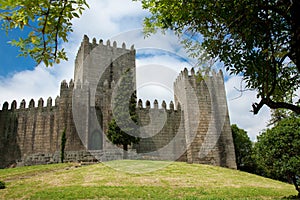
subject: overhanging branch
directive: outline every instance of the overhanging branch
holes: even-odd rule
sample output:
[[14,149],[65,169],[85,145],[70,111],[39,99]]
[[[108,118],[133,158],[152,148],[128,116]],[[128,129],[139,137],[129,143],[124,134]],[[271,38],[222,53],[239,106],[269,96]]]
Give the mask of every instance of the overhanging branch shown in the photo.
[[272,100],[269,98],[264,98],[258,103],[256,103],[252,104],[252,108],[253,108],[252,112],[255,114],[257,114],[259,111],[263,106],[263,105],[267,105],[269,108],[274,109],[283,108],[291,110],[297,114],[300,114],[300,107],[290,103],[282,102],[276,102]]

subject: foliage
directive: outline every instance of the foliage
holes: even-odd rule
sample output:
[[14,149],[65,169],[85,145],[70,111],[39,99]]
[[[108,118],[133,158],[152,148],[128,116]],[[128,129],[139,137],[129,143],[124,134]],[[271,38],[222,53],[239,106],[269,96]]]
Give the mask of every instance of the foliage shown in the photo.
[[65,162],[64,161],[65,151],[65,145],[67,140],[66,135],[66,129],[64,129],[63,133],[62,131],[61,140],[61,163]]
[[145,173],[129,173],[122,170],[124,168],[137,170],[137,172],[142,172],[146,168],[156,167],[167,164],[163,161],[135,160],[121,160],[119,161],[105,162],[79,168],[77,163],[43,165],[22,167],[0,170],[0,179],[6,181],[13,180],[4,192],[0,192],[2,199],[222,199],[226,200],[237,199],[279,199],[296,194],[292,185],[268,179],[247,173],[213,166],[197,164],[189,164],[181,162],[168,162],[168,166],[159,170]]
[[255,172],[255,162],[253,158],[252,159],[253,151],[252,153],[253,149],[252,143],[245,130],[241,129],[235,124],[234,123],[231,127],[234,145],[235,147],[235,152],[237,165],[237,169],[253,173]]
[[2,24],[2,28],[8,32],[13,29],[18,29],[23,30],[27,27],[30,31],[26,37],[11,41],[11,44],[18,47],[21,52],[20,56],[31,56],[38,64],[44,62],[46,66],[51,66],[55,63],[58,63],[62,60],[67,60],[66,53],[63,48],[60,50],[59,43],[68,41],[67,37],[69,32],[72,32],[72,24],[71,20],[74,18],[79,18],[84,10],[88,5],[85,0],[0,0],[0,21]]
[[136,90],[131,94],[134,87],[132,71],[128,69],[121,78],[120,84],[115,88],[116,94],[113,98],[114,98],[113,115],[114,115],[108,126],[108,130],[107,135],[108,139],[114,144],[119,145],[123,145],[123,148],[126,152],[128,149],[128,145],[135,144],[139,142],[138,134],[136,106]]
[[179,36],[184,33],[189,36],[181,39],[192,56],[200,58],[210,56],[223,62],[225,67],[231,74],[242,75],[246,83],[246,88],[252,89],[257,91],[257,97],[261,99],[259,103],[252,104],[254,114],[257,114],[264,104],[271,108],[286,108],[300,114],[300,107],[293,102],[296,92],[300,85],[300,79],[299,75],[300,69],[300,1],[278,0],[229,1],[225,0],[181,0],[177,1],[161,0],[141,0],[144,9],[148,9],[152,15],[144,20],[146,35],[155,32],[159,28],[164,30],[171,29],[175,31]]
[[5,189],[6,185],[5,187],[5,182],[4,181],[0,181],[0,189]]
[[107,135],[108,139],[114,144],[119,145],[123,145],[123,149],[126,151],[128,150],[128,145],[130,145],[133,143],[138,143],[139,141],[139,139],[137,137],[130,135],[124,131],[121,130],[117,124],[115,120],[116,119],[112,119],[110,123],[109,122],[109,127]]
[[289,117],[293,115],[294,114],[290,111],[285,109],[278,108],[280,109],[271,110],[271,119],[269,121],[268,126],[277,125],[277,123],[284,119]]
[[263,172],[265,176],[281,180],[293,182],[297,191],[298,191],[300,196],[299,184],[300,168],[300,151],[299,153],[300,145],[300,118],[294,117],[289,117],[291,118],[284,119],[278,122],[276,126],[270,129],[258,136],[258,140],[255,146],[255,150],[256,158],[258,166]]

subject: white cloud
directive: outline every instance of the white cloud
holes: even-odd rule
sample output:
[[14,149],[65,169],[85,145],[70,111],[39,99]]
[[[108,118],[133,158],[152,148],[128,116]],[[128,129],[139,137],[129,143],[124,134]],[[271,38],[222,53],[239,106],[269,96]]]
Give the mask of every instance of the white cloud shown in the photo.
[[225,83],[226,92],[231,124],[237,124],[241,128],[246,130],[251,140],[255,140],[257,135],[265,128],[270,118],[270,111],[268,107],[263,107],[257,115],[254,115],[253,112],[250,112],[252,103],[260,101],[256,97],[256,91],[246,91],[242,92],[242,93],[238,91],[241,87],[242,82],[242,78],[238,76],[233,76],[228,79]]
[[15,74],[11,77],[7,78],[2,78],[0,81],[0,90],[2,91],[0,95],[1,103],[7,100],[10,104],[13,100],[17,100],[18,105],[22,99],[26,99],[27,104],[32,98],[37,101],[41,97],[46,98],[50,96],[56,96],[58,93],[57,86],[59,83],[56,77],[51,74],[47,68],[43,67],[37,67],[32,71],[28,71],[30,70],[20,72]]
[[[175,51],[172,52],[172,48],[165,45],[167,49],[162,50],[162,48],[156,49],[144,49],[140,51],[140,56],[136,59],[137,71],[137,80],[138,98],[140,98],[144,101],[149,100],[153,106],[153,102],[156,98],[159,102],[159,107],[164,99],[168,105],[170,101],[174,101],[173,84],[179,73],[185,68],[189,69],[195,64],[191,61],[183,59],[182,55],[178,55]],[[160,37],[159,41],[163,41]]]
[[[175,58],[171,55],[178,55],[184,58],[186,57],[184,49],[177,43],[178,41],[174,34],[167,33],[166,35],[158,34],[144,40],[141,30],[143,17],[149,14],[141,8],[141,4],[130,0],[89,0],[90,9],[86,10],[81,18],[74,20],[74,32],[70,34],[69,43],[64,45],[68,54],[69,60],[51,68],[46,68],[40,65],[31,71],[22,71],[9,76],[0,78],[0,105],[7,101],[11,103],[15,98],[18,102],[18,106],[23,98],[26,99],[27,105],[31,97],[37,101],[41,96],[45,100],[50,96],[54,99],[59,93],[59,85],[64,78],[68,81],[73,77],[74,63],[74,59],[84,34],[87,34],[90,38],[103,39],[117,40],[120,47],[122,42],[126,42],[128,48],[134,43],[138,53],[153,53],[155,57],[140,57],[137,59],[138,73],[138,84],[147,77],[149,81],[140,86],[140,97],[149,100],[159,99],[161,105],[161,100],[169,101],[173,99],[172,85],[177,73],[185,67],[191,67],[195,62],[191,60],[190,65],[181,59]],[[239,87],[240,77],[231,77],[225,84],[226,86],[231,123],[237,123],[239,127],[245,129],[253,141],[256,135],[264,128],[269,117],[269,110],[264,107],[256,117],[250,111],[252,102],[256,102],[255,92],[244,92],[240,99],[231,100],[240,95],[233,87]],[[144,67],[149,65],[155,66],[152,70],[158,65],[163,66],[162,68],[171,70],[169,74],[159,73],[153,71],[153,73],[148,72],[144,73]],[[154,84],[149,80],[153,78],[156,83],[159,74],[162,79],[163,85]],[[157,54],[157,50],[169,51],[170,54]],[[138,70],[143,68],[143,71]]]
[[[60,82],[65,79],[68,83],[73,76],[74,64],[74,60],[84,34],[88,34],[90,38],[95,37],[99,39],[100,35],[103,38],[109,38],[113,35],[115,35],[123,30],[121,27],[125,26],[128,30],[133,28],[140,27],[143,19],[142,15],[147,13],[141,9],[141,4],[132,2],[131,0],[89,0],[90,9],[88,9],[84,12],[82,17],[73,21],[74,32],[69,35],[69,43],[63,45],[70,60],[50,68],[39,66],[32,70],[28,70],[15,73],[5,77],[0,77],[0,87],[1,91],[0,98],[0,106],[6,101],[10,103],[14,100],[17,100],[18,106],[22,99],[25,99],[27,103],[32,99],[37,101],[41,96],[45,100],[50,96],[54,99],[59,93]],[[129,20],[124,22],[124,18]]]
[[0,77],[0,104],[2,104],[6,101],[10,104],[13,100],[17,100],[18,107],[22,99],[26,99],[27,105],[32,98],[37,102],[41,97],[45,100],[49,97],[56,98],[59,94],[60,84],[63,80],[67,80],[68,83],[73,75],[73,62],[62,62],[62,64],[54,67],[48,67],[48,68],[43,65],[38,66],[33,70],[27,70],[19,72],[7,77]]
[[88,4],[90,5],[90,8],[86,10],[83,14],[80,19],[74,20],[74,32],[71,36],[77,38],[82,38],[83,35],[86,34],[90,37],[109,39],[116,34],[120,33],[120,32],[136,28],[140,28],[143,18],[147,13],[146,11],[141,9],[141,2],[134,2],[131,0],[88,0]]

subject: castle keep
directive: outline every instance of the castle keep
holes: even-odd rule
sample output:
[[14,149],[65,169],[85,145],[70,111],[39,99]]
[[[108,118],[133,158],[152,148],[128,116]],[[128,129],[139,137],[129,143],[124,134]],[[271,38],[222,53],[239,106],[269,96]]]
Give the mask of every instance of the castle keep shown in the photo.
[[[159,106],[158,101],[151,102],[138,100],[136,111],[138,118],[138,124],[130,124],[139,132],[140,142],[131,146],[127,153],[123,151],[121,147],[114,146],[106,137],[109,123],[114,116],[115,100],[121,92],[128,109],[129,96],[136,91],[136,79],[135,50],[133,46],[128,49],[124,43],[118,48],[116,42],[103,44],[102,39],[98,43],[94,38],[91,43],[88,37],[84,36],[75,61],[74,79],[68,83],[64,80],[61,84],[60,94],[55,100],[48,98],[45,103],[43,99],[37,101],[31,100],[27,106],[24,99],[18,107],[16,100],[10,104],[4,101],[0,115],[0,168],[7,167],[13,164],[24,165],[55,163],[60,161],[61,134],[66,131],[65,161],[102,161],[118,159],[122,159],[125,153],[128,159],[136,159],[173,160],[195,163],[209,164],[232,168],[236,168],[234,148],[229,119],[223,76],[221,71],[203,75],[196,74],[193,69],[189,72],[186,68],[179,74],[174,84],[174,101],[167,104],[164,100]],[[126,90],[121,88],[126,86]]]

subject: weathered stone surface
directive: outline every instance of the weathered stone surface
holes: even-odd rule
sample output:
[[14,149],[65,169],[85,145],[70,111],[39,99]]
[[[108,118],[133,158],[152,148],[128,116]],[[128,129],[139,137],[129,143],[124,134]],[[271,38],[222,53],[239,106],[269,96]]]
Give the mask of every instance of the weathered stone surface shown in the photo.
[[89,162],[113,160],[126,158],[133,159],[172,160],[183,161],[191,163],[201,163],[210,164],[232,168],[236,168],[233,142],[230,127],[223,76],[221,72],[204,75],[201,77],[195,73],[193,68],[190,73],[186,68],[179,75],[174,84],[174,102],[169,102],[169,109],[167,109],[166,102],[162,100],[161,107],[158,101],[153,102],[152,106],[148,100],[144,107],[141,100],[137,105],[137,112],[140,128],[139,133],[142,137],[139,143],[130,147],[129,151],[125,153],[121,148],[114,147],[107,139],[105,135],[108,128],[108,123],[112,119],[113,111],[114,92],[124,75],[128,74],[133,81],[129,86],[132,91],[126,92],[130,94],[136,90],[135,55],[134,46],[127,50],[125,42],[118,48],[116,41],[111,44],[108,40],[105,46],[102,39],[98,45],[95,38],[90,44],[88,36],[84,36],[75,61],[75,68],[74,79],[69,84],[65,81],[61,82],[60,96],[55,99],[55,106],[52,105],[52,99],[48,98],[46,107],[44,107],[44,99],[39,99],[37,107],[34,100],[30,101],[27,108],[25,100],[21,101],[20,108],[17,108],[17,102],[13,101],[10,108],[7,102],[3,103],[3,108],[0,112],[0,168],[6,167],[12,164],[25,165],[43,164],[60,162],[60,155],[61,135],[65,129],[67,141],[66,140],[65,161]]

